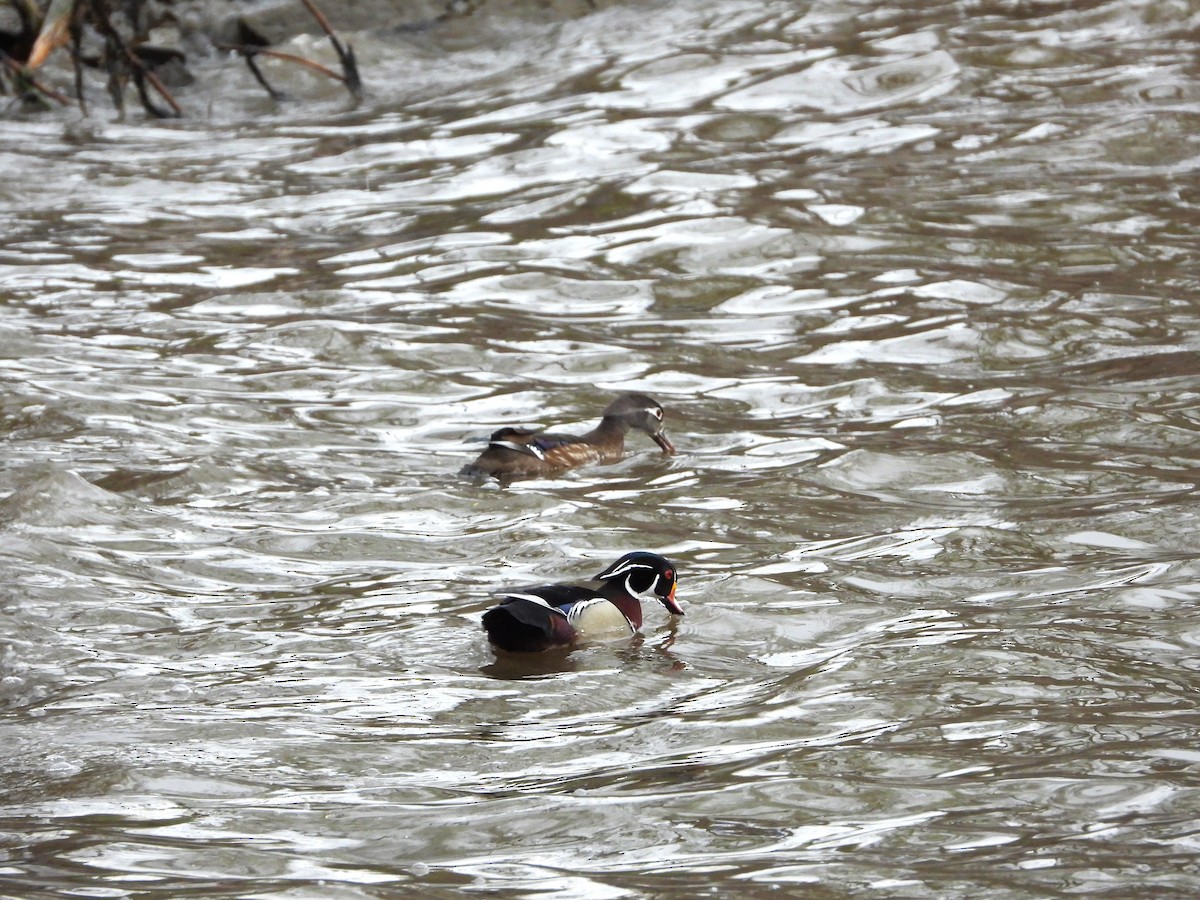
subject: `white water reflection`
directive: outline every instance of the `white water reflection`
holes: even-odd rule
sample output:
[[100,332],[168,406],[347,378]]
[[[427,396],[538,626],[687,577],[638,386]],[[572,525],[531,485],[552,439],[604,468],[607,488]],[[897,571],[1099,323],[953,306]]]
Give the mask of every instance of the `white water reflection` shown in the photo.
[[717,101],[717,106],[740,111],[758,111],[812,107],[827,113],[854,114],[881,107],[932,100],[957,88],[959,68],[950,54],[943,50],[869,68],[859,68],[851,60],[831,59],[817,61],[800,72],[772,78],[726,94]]

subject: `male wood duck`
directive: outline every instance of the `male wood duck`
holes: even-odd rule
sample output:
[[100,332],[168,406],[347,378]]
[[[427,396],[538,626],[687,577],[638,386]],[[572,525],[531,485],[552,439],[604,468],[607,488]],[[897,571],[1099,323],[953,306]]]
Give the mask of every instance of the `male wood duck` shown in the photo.
[[677,569],[667,558],[649,552],[637,551],[625,555],[595,577],[601,584],[599,588],[568,584],[541,585],[502,592],[500,604],[484,613],[482,621],[490,642],[499,649],[515,652],[535,652],[560,647],[569,647],[584,639],[605,639],[631,636],[640,630],[642,623],[641,599],[658,599],[671,614],[683,616],[684,610],[675,598]]
[[495,476],[502,479],[550,475],[590,463],[612,463],[621,460],[624,454],[624,437],[630,429],[642,430],[669,456],[676,451],[663,429],[664,410],[659,403],[647,395],[634,393],[620,396],[606,409],[599,424],[589,432],[576,436],[505,427],[491,434],[487,447],[474,462],[463,468],[462,474],[473,477]]

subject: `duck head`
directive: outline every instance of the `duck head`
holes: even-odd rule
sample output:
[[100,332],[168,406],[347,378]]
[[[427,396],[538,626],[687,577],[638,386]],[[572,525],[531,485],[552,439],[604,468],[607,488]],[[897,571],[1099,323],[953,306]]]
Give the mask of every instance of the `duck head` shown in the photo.
[[677,582],[677,570],[673,563],[659,555],[644,551],[637,551],[626,554],[595,577],[594,579],[621,586],[630,596],[640,599],[657,599],[671,614],[683,616],[685,611],[675,597]]
[[604,419],[618,423],[625,429],[635,429],[646,433],[662,450],[665,455],[674,455],[675,448],[667,436],[663,428],[664,408],[652,398],[643,394],[633,393],[620,396],[605,410]]

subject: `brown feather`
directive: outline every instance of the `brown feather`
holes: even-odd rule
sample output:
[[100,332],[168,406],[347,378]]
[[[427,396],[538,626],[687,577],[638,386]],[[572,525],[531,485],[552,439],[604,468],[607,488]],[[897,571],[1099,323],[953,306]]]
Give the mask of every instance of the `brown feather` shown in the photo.
[[663,408],[650,397],[640,394],[625,394],[614,401],[606,410],[599,424],[580,437],[506,427],[493,433],[488,448],[461,472],[471,477],[493,476],[504,479],[558,474],[569,469],[593,463],[609,464],[621,461],[625,452],[624,437],[630,429],[643,431],[655,441],[666,455],[674,454],[674,448],[662,428]]

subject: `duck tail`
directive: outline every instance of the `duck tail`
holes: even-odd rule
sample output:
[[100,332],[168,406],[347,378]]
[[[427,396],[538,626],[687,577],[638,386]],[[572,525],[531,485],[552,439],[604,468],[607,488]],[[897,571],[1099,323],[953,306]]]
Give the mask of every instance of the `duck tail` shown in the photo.
[[512,652],[536,652],[573,643],[575,631],[562,613],[545,604],[522,598],[510,598],[502,604],[487,611],[483,616],[482,621],[490,642],[500,649]]

